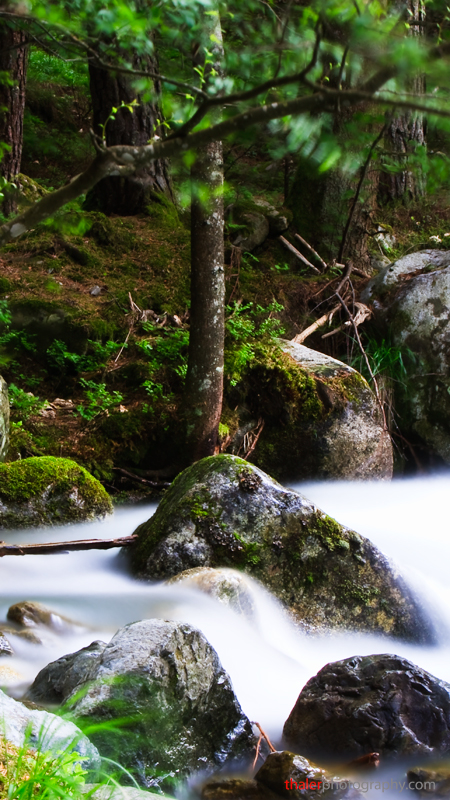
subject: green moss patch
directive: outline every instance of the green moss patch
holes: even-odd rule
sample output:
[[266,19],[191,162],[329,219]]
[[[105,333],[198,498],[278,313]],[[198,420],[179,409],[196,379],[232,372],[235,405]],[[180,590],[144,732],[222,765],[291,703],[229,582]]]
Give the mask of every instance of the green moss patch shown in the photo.
[[70,459],[45,456],[25,459],[0,465],[0,501],[5,508],[0,512],[0,524],[16,527],[30,527],[36,524],[58,524],[95,518],[112,512],[112,504],[108,494],[101,484],[83,468]]

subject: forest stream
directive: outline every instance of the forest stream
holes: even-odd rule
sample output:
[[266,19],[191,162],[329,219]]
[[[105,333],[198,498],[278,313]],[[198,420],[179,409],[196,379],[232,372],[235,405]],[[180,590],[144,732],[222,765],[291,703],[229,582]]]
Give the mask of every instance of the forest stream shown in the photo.
[[[450,682],[450,590],[448,579],[450,544],[447,528],[450,474],[442,473],[434,476],[364,483],[344,482],[296,484],[291,485],[337,520],[369,538],[384,554],[393,559],[426,606],[439,632],[439,646],[419,646],[379,636],[351,633],[327,635],[302,633],[289,621],[278,602],[248,576],[254,607],[253,618],[246,618],[196,590],[178,585],[148,584],[129,577],[124,559],[117,550],[74,552],[65,554],[2,558],[0,563],[1,579],[0,620],[5,620],[8,606],[24,600],[36,600],[80,624],[69,634],[42,633],[44,645],[36,645],[14,637],[15,656],[2,659],[0,679],[8,692],[18,698],[43,666],[66,653],[73,652],[97,639],[109,641],[117,629],[129,622],[155,617],[188,622],[201,629],[218,653],[224,667],[230,675],[237,696],[247,717],[259,722],[275,741],[280,737],[282,726],[305,682],[328,662],[356,655],[388,652],[403,656],[442,679]],[[2,533],[8,543],[67,540],[128,535],[154,512],[156,504],[117,510],[113,518],[74,526]]]

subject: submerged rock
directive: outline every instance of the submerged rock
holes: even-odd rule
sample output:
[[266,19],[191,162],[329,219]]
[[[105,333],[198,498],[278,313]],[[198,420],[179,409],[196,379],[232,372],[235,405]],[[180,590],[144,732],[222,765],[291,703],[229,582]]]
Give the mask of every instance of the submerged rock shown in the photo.
[[31,601],[22,601],[9,607],[7,614],[7,620],[25,628],[33,628],[41,625],[60,633],[82,629],[82,626],[66,617],[57,613],[37,602]]
[[337,523],[296,492],[288,490],[257,468],[236,457],[223,455],[204,459],[181,473],[164,496],[154,516],[137,528],[138,540],[131,553],[133,570],[140,576],[151,579],[166,579],[187,569],[202,567],[232,567],[241,569],[255,577],[287,606],[299,620],[323,628],[340,628],[380,632],[415,641],[434,641],[433,631],[420,605],[392,565],[367,539]]
[[72,460],[47,456],[29,458],[0,465],[0,526],[4,528],[20,528],[85,521],[105,516],[113,511],[111,499],[100,482]]
[[7,638],[2,631],[1,633],[0,631],[0,656],[9,655],[13,655],[13,650]]
[[47,704],[62,704],[79,685],[87,682],[95,673],[101,655],[106,647],[106,643],[96,640],[88,646],[75,653],[64,656],[49,664],[39,672],[26,694],[26,699]]
[[303,757],[287,751],[270,753],[252,780],[238,779],[212,779],[195,791],[204,800],[245,800],[252,798],[256,800],[275,800],[281,797],[291,797],[295,800],[315,800],[318,796],[327,798],[327,800],[356,800],[362,796],[359,792],[350,787],[348,778],[337,776],[313,764]]
[[348,800],[363,797],[360,793],[349,786],[349,778],[337,776],[313,764],[303,757],[287,751],[270,753],[266,760],[255,776],[255,780],[271,789],[284,797],[288,796],[300,800],[316,800],[318,795],[335,800]]
[[237,430],[232,432],[231,452],[236,455],[245,455],[257,430],[259,434],[257,446],[249,456],[250,460],[270,474],[281,480],[302,480],[314,478],[353,479],[392,478],[393,462],[392,445],[388,431],[384,429],[382,415],[375,396],[365,379],[356,371],[342,362],[300,344],[279,340],[278,346],[256,349],[244,379],[234,388],[233,401],[242,411],[228,412],[231,419],[239,415]]
[[56,755],[60,750],[74,750],[84,758],[83,765],[86,769],[97,769],[100,765],[100,758],[97,750],[85,735],[71,722],[64,720],[49,712],[27,708],[24,704],[9,697],[0,690],[0,724],[3,737],[20,749],[26,742],[29,747],[44,751],[50,751]]
[[[86,683],[77,684],[68,700],[76,717],[86,717],[92,720],[108,720],[132,717],[133,724],[127,727],[126,735],[120,738],[119,753],[120,762],[137,776],[143,786],[157,786],[159,774],[162,783],[168,774],[182,777],[199,770],[221,766],[229,761],[250,754],[254,743],[252,729],[235,696],[228,676],[223,669],[216,653],[200,631],[187,624],[152,619],[130,624],[119,630],[97,659],[93,660]],[[103,753],[113,752],[118,738],[107,731],[96,734],[94,739]]]
[[251,590],[245,576],[227,568],[216,569],[208,567],[198,567],[183,571],[167,581],[167,585],[181,584],[193,587],[214,598],[224,605],[228,606],[234,611],[248,617],[252,617],[254,613],[254,602]]
[[376,750],[382,757],[426,755],[450,753],[450,685],[436,678],[407,660],[394,655],[355,656],[355,657],[328,664],[306,684],[284,726],[284,734],[288,743],[312,758],[336,756],[354,758]]

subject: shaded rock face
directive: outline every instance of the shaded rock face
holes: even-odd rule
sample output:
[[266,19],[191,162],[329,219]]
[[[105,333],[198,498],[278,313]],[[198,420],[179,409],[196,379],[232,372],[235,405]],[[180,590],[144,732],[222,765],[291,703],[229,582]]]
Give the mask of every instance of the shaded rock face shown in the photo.
[[422,251],[403,258],[383,271],[366,289],[367,300],[376,300],[379,321],[382,326],[382,335],[389,335],[393,344],[403,351],[409,350],[414,354],[415,362],[411,368],[415,379],[408,381],[405,391],[400,383],[394,386],[396,406],[400,412],[402,432],[414,441],[420,438],[430,450],[446,463],[450,463],[450,267],[450,251]]
[[26,699],[45,704],[62,704],[79,685],[88,681],[95,672],[101,655],[106,647],[106,643],[96,640],[88,646],[75,653],[64,656],[49,664],[40,671],[26,694]]
[[109,496],[99,481],[72,460],[45,456],[25,459],[0,465],[0,526],[6,528],[23,528],[90,520],[112,513],[112,504]]
[[450,752],[450,685],[434,677],[405,659],[392,655],[375,655],[363,657],[358,656],[326,665],[303,689],[284,726],[284,734],[288,742],[307,756],[322,756],[358,757],[372,751],[378,752],[382,757],[426,755]]
[[203,459],[181,473],[164,496],[154,516],[137,528],[138,540],[131,554],[133,570],[140,576],[151,579],[166,579],[189,568],[230,566],[244,570],[256,578],[283,602],[299,620],[316,626],[381,632],[416,641],[431,641],[434,637],[429,622],[406,586],[386,559],[368,540],[338,524],[298,493],[286,489],[257,468],[234,456],[222,455]]
[[100,765],[100,758],[97,750],[73,723],[62,719],[46,711],[28,709],[25,705],[7,696],[4,692],[0,691],[0,722],[2,734],[6,740],[21,748],[27,740],[28,747],[50,751],[56,755],[61,750],[74,750],[87,759],[82,765],[87,769],[97,769]]
[[[235,696],[228,676],[223,669],[215,652],[201,632],[189,625],[155,619],[133,623],[122,628],[98,656],[93,655],[92,662],[84,673],[86,682],[78,684],[69,698],[75,717],[87,717],[93,720],[106,720],[132,716],[132,721],[125,736],[120,737],[119,752],[120,762],[134,773],[144,786],[150,787],[165,779],[168,774],[180,777],[208,768],[221,766],[230,760],[248,755],[253,748],[254,740],[250,723],[243,713]],[[105,732],[93,737],[103,753],[114,752],[118,739]],[[87,662],[80,669],[81,677]]]
[[7,638],[2,631],[1,633],[0,631],[0,656],[11,655],[13,655],[13,650]]
[[390,436],[383,426],[383,419],[374,394],[365,380],[359,373],[342,362],[299,344],[279,339],[279,351],[263,354],[252,361],[245,382],[245,395],[239,398],[242,407],[251,410],[253,425],[242,416],[241,424],[242,436],[235,436],[231,450],[236,456],[245,454],[244,435],[262,419],[265,423],[256,448],[250,456],[251,461],[280,480],[296,480],[316,478],[351,479],[391,479],[393,469],[393,456]]
[[208,567],[199,567],[183,571],[167,581],[167,585],[183,584],[197,589],[217,600],[225,606],[229,606],[232,610],[250,618],[254,615],[254,602],[251,590],[245,576],[227,568],[216,569]]
[[0,375],[0,462],[4,460],[5,458],[9,443],[9,430],[10,412],[7,385],[4,379]]

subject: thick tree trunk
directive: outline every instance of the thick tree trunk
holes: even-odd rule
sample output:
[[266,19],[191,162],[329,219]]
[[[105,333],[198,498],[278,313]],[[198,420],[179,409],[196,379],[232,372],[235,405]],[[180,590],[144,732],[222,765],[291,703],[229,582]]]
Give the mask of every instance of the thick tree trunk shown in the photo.
[[221,190],[223,182],[222,142],[213,142],[198,152],[197,160],[192,170],[192,179],[208,188],[210,196],[207,206],[197,198],[191,203],[191,298],[189,355],[186,388],[187,457],[190,462],[214,454],[222,406],[223,391],[224,343],[224,312],[225,290],[224,268],[223,201]]
[[[25,93],[28,50],[25,44],[26,37],[24,32],[7,26],[4,22],[0,22],[0,72],[9,73],[11,84],[0,82],[0,143],[8,144],[8,150],[3,155],[0,168],[1,175],[8,181],[13,181],[20,171],[23,139],[23,123],[25,103]],[[1,206],[3,214],[7,216],[16,211],[16,204],[14,192],[4,192],[5,196]]]
[[[113,108],[121,105],[122,101],[128,104],[137,99],[138,104],[132,113],[125,109],[120,109],[113,120],[109,121],[106,127],[106,142],[108,146],[124,144],[140,146],[145,144],[157,134],[162,136],[161,126],[162,112],[157,104],[143,101],[141,96],[132,88],[129,78],[123,74],[114,74],[90,64],[89,68],[94,130],[100,136],[102,132],[100,125],[105,123]],[[144,212],[155,193],[162,193],[171,198],[171,191],[167,160],[160,159],[130,177],[110,177],[100,182],[89,196],[88,208],[97,208],[107,214],[131,215]],[[154,60],[149,57],[145,59],[135,59],[135,68],[155,71],[156,67]]]
[[[289,204],[293,212],[293,219],[296,231],[311,244],[328,264],[334,259],[350,258],[356,266],[366,270],[369,263],[368,242],[377,205],[377,194],[379,179],[379,170],[371,163],[367,166],[345,238],[345,247],[341,253],[341,246],[346,225],[350,215],[364,165],[352,176],[337,167],[320,173],[320,164],[315,163],[310,157],[299,162],[290,193]],[[333,133],[345,144],[348,137],[346,130],[348,115],[336,114]],[[374,140],[377,134],[374,124]]]
[[[408,111],[393,118],[386,132],[384,144],[386,152],[398,166],[397,171],[383,172],[380,187],[380,194],[383,201],[402,199],[407,201],[424,194],[425,188],[425,181],[423,173],[416,165],[413,169],[408,163],[418,147],[426,147],[423,115],[416,112]],[[411,36],[419,36],[423,34],[425,15],[425,6],[422,0],[409,0],[408,7],[411,15],[411,19],[409,31]],[[425,78],[421,74],[410,80],[407,89],[417,95],[425,94]]]

